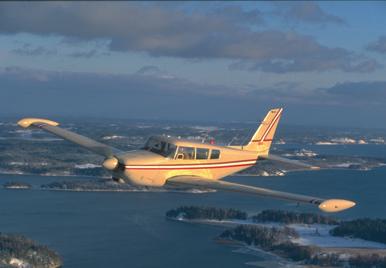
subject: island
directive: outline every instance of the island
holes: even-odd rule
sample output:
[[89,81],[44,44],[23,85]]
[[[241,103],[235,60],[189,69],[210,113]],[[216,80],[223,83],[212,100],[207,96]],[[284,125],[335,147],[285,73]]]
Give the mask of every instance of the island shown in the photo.
[[247,220],[247,213],[236,209],[227,209],[207,207],[187,206],[183,206],[176,209],[173,209],[166,212],[166,217],[170,219],[191,219],[189,220],[199,219],[216,220],[221,221],[227,219],[232,219]]
[[60,181],[44,184],[40,186],[42,190],[48,190],[71,191],[132,191],[136,189],[135,187],[128,184],[124,184],[118,183],[112,180],[100,179],[94,179],[90,180],[85,179],[81,180],[76,180]]
[[331,234],[335,236],[346,236],[358,238],[382,243],[386,243],[386,219],[373,219],[366,218],[362,219],[357,219],[355,220],[342,222],[341,224],[330,231]]
[[277,222],[287,224],[292,224],[296,223],[303,224],[316,224],[337,225],[341,222],[339,220],[332,217],[322,215],[314,213],[304,213],[288,211],[278,210],[273,210],[267,209],[269,210],[264,210],[258,214],[251,217],[254,222]]
[[131,185],[127,183],[120,183],[110,179],[101,179],[96,178],[94,179],[68,180],[51,182],[51,183],[41,185],[40,188],[41,190],[64,191],[89,192],[154,192],[175,192],[202,193],[213,192],[216,190],[208,189],[177,188],[171,187],[166,186],[161,188],[159,187],[137,186]]
[[359,219],[344,221],[316,213],[304,213],[280,210],[265,210],[255,215],[249,215],[245,212],[235,209],[207,207],[183,206],[166,212],[166,219],[183,222],[216,225],[226,229],[214,239],[219,243],[230,242],[242,247],[254,248],[272,253],[287,260],[295,262],[299,265],[311,265],[333,267],[386,267],[386,220],[378,219]]
[[13,268],[17,267],[24,268],[56,268],[62,266],[62,261],[59,255],[54,251],[43,245],[41,245],[34,241],[25,237],[26,236],[15,234],[10,234],[0,233],[0,267],[9,268]]

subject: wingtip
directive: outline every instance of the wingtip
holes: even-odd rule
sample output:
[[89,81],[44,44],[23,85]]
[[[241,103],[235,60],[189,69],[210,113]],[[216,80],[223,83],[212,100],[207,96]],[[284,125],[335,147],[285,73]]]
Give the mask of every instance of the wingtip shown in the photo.
[[330,200],[326,200],[319,205],[319,209],[325,212],[339,212],[353,207],[357,204],[354,202],[349,200],[337,199],[328,199]]
[[58,126],[59,124],[57,122],[45,119],[37,118],[24,118],[20,120],[17,123],[20,127],[27,128],[31,126],[33,124],[37,123],[41,123],[53,126]]

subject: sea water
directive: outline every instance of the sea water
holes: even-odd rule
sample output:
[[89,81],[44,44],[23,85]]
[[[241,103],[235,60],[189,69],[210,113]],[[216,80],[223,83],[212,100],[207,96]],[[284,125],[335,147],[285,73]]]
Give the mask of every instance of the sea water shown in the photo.
[[[317,212],[316,207],[240,194],[219,192],[198,194],[169,192],[76,192],[40,190],[39,185],[61,180],[78,180],[91,178],[68,177],[64,178],[20,175],[0,175],[0,182],[19,181],[32,184],[33,188],[29,190],[0,189],[0,232],[21,233],[44,244],[57,251],[63,258],[65,268],[148,267],[220,267],[224,268],[247,267],[245,263],[258,262],[268,258],[265,254],[257,252],[253,255],[241,253],[235,247],[215,243],[214,238],[224,230],[220,227],[182,223],[168,220],[164,216],[167,210],[183,205],[198,205],[240,209],[253,214],[265,209],[285,209],[300,211]],[[333,197],[353,200],[358,203],[355,208],[333,215],[339,218],[346,219],[361,217],[386,218],[386,167],[367,171],[343,170],[326,170],[289,173],[282,177],[235,176],[227,178],[230,181],[327,198]],[[377,156],[383,155],[377,152]]]

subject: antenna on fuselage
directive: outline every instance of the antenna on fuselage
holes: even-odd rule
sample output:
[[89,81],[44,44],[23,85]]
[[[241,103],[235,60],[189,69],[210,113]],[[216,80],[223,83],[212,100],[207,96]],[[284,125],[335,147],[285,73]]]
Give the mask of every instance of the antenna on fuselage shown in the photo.
[[203,137],[201,141],[203,143],[205,143],[207,139],[209,136],[209,135],[207,132]]

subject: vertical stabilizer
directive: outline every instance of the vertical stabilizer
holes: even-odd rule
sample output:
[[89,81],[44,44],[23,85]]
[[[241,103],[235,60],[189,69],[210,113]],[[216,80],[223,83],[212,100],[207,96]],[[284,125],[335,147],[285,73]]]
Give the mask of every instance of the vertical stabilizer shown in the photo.
[[257,151],[259,155],[265,156],[268,155],[269,151],[275,132],[283,110],[283,108],[277,108],[269,111],[255,133],[252,138],[246,146],[242,146],[244,150],[253,151]]

